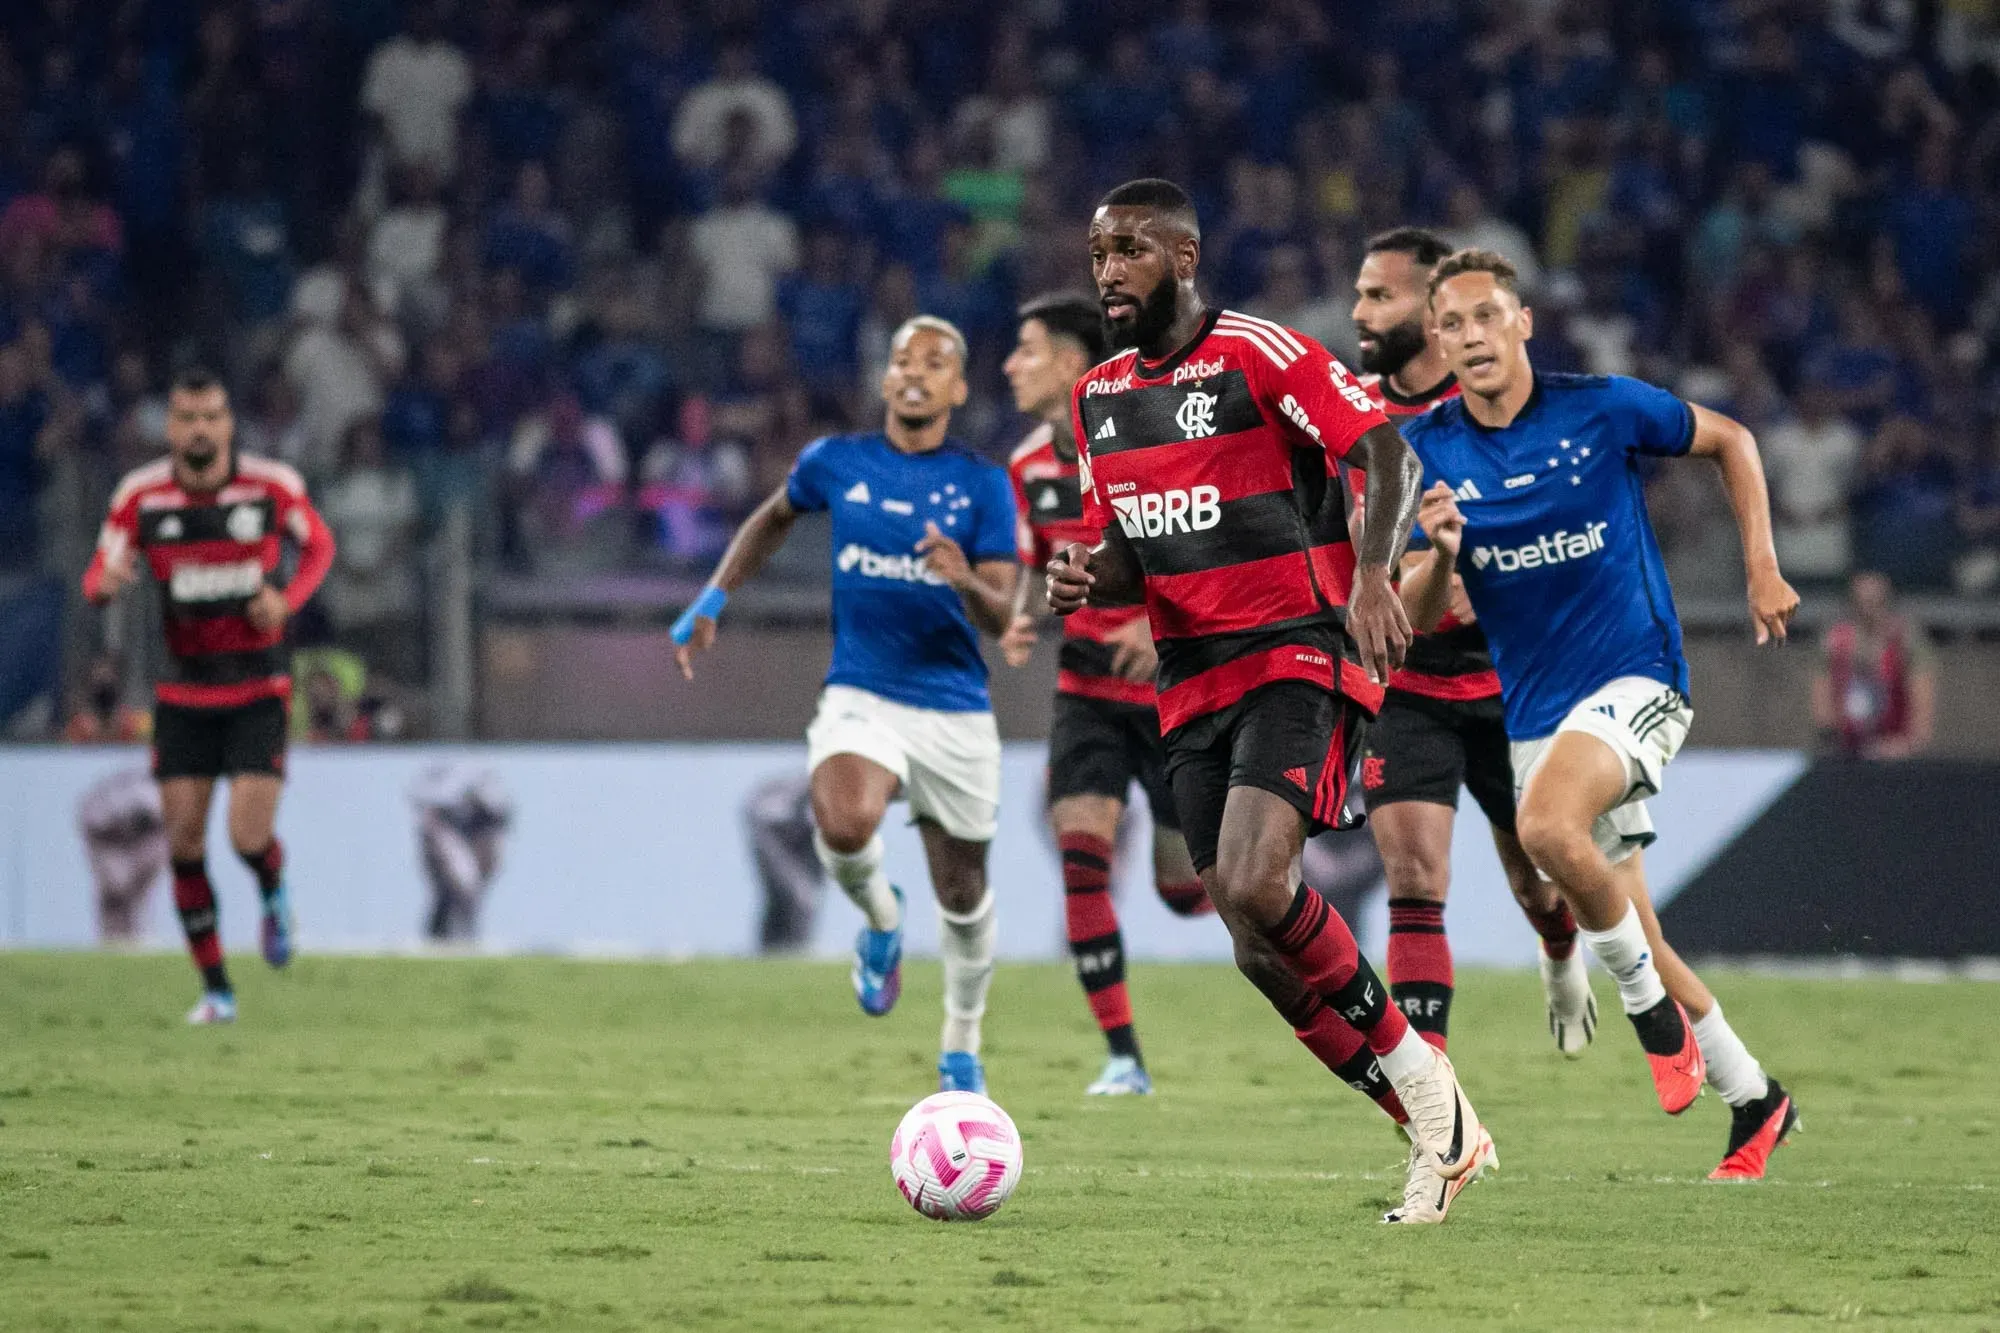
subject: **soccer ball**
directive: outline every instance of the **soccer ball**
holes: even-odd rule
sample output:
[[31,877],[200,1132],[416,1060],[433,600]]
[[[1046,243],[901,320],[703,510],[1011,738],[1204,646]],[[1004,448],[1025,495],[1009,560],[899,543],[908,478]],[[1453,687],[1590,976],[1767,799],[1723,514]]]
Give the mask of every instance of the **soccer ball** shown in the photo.
[[1007,1200],[1020,1180],[1023,1167],[1022,1144],[1013,1121],[995,1102],[974,1092],[940,1092],[924,1098],[904,1116],[891,1142],[890,1165],[898,1189],[916,1211],[935,1220],[980,1220],[992,1214]]

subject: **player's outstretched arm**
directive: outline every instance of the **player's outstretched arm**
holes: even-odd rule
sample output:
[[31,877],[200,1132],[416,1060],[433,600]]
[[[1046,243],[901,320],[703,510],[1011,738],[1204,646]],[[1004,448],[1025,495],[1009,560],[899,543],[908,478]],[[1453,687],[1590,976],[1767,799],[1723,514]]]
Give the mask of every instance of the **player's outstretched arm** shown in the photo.
[[1451,601],[1453,579],[1462,541],[1464,520],[1449,486],[1440,481],[1422,495],[1417,519],[1432,547],[1428,555],[1412,554],[1404,563],[1399,594],[1414,631],[1425,634],[1436,629]]
[[1723,484],[1736,519],[1744,555],[1749,608],[1757,644],[1786,639],[1789,621],[1799,605],[1798,595],[1781,574],[1773,542],[1770,505],[1765,475],[1754,436],[1747,427],[1727,416],[1698,405],[1691,405],[1695,426],[1689,453],[1714,460],[1720,468]]
[[1394,668],[1401,666],[1412,635],[1410,621],[1389,574],[1398,562],[1417,514],[1422,467],[1412,450],[1393,425],[1384,423],[1368,429],[1355,443],[1346,459],[1364,470],[1367,480],[1363,503],[1366,517],[1357,548],[1354,584],[1348,604],[1348,624],[1371,680],[1382,685]]
[[711,648],[716,634],[717,619],[729,595],[760,570],[783,545],[797,517],[786,487],[779,487],[739,526],[705,589],[673,624],[671,632],[677,661],[685,679],[693,679],[693,656]]

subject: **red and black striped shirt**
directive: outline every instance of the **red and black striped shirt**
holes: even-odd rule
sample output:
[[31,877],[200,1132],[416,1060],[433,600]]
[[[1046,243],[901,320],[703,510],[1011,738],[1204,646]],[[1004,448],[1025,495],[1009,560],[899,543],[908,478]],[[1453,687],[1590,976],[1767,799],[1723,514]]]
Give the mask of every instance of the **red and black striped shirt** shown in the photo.
[[[1065,460],[1057,451],[1051,426],[1044,424],[1026,437],[1010,458],[1009,469],[1017,500],[1017,546],[1022,563],[1037,571],[1059,550],[1072,543],[1097,544],[1103,530],[1084,521],[1078,462],[1074,457]],[[1105,636],[1144,616],[1143,607],[1086,607],[1064,618],[1057,690],[1061,693],[1153,708],[1157,695],[1153,683],[1132,681],[1112,671],[1113,652]]]
[[282,629],[261,631],[246,617],[247,604],[278,570],[287,536],[300,548],[296,570],[282,591],[293,612],[300,610],[320,585],[334,558],[334,538],[310,502],[300,475],[287,465],[256,457],[238,456],[229,479],[214,492],[187,492],[173,478],[170,459],[159,460],[128,473],[117,489],[82,587],[87,599],[104,601],[102,580],[107,563],[139,557],[162,588],[165,632],[172,673],[155,688],[160,703],[192,707],[233,707],[265,698],[289,699],[291,685]]
[[1314,340],[1269,321],[1222,310],[1211,313],[1200,334],[1166,362],[1153,366],[1129,351],[1098,366],[1078,381],[1073,398],[1086,522],[1101,530],[1116,522],[1130,539],[1143,570],[1147,610],[1160,656],[1159,707],[1163,731],[1228,706],[1256,687],[1279,680],[1302,680],[1354,698],[1372,711],[1382,695],[1359,667],[1344,622],[1355,563],[1335,477],[1337,464],[1365,432],[1387,422],[1378,404],[1341,363]]
[[[1416,635],[1407,652],[1404,666],[1391,674],[1388,688],[1429,698],[1450,701],[1470,701],[1498,697],[1502,692],[1483,631],[1472,619],[1462,620],[1449,610],[1433,632]],[[1439,404],[1461,396],[1461,389],[1454,376],[1448,375],[1424,395],[1408,397],[1396,393],[1386,381],[1372,376],[1363,381],[1375,392],[1386,415],[1394,422],[1420,417]],[[1361,502],[1364,478],[1359,474],[1349,474],[1357,506]]]

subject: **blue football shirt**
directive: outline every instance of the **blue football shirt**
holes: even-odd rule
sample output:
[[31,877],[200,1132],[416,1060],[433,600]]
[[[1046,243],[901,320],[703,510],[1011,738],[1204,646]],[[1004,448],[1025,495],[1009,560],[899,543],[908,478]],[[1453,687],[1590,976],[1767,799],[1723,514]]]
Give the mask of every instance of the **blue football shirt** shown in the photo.
[[1575,705],[1616,677],[1643,675],[1687,692],[1688,673],[1666,569],[1646,511],[1639,456],[1683,456],[1693,442],[1693,409],[1665,390],[1625,377],[1540,374],[1523,412],[1504,429],[1488,429],[1472,419],[1461,399],[1442,403],[1427,415],[1401,423],[1401,430],[1423,463],[1425,489],[1441,480],[1452,488],[1467,522],[1458,566],[1502,682],[1508,733],[1518,740],[1551,735]]
[[822,438],[802,450],[787,481],[787,496],[795,510],[831,512],[833,652],[827,683],[853,686],[906,705],[948,712],[989,711],[987,674],[975,628],[960,597],[927,569],[916,549],[930,521],[960,545],[971,563],[1016,559],[1014,496],[1005,470],[952,442],[923,454],[902,454],[879,432]]

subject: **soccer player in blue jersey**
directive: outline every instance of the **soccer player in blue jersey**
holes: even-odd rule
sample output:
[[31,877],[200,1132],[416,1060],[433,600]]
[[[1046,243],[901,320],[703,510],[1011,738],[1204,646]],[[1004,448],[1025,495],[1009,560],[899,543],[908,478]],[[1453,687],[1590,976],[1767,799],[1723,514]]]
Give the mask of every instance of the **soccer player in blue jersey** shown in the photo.
[[1734,1113],[1729,1147],[1714,1179],[1758,1178],[1798,1117],[1791,1099],[1747,1051],[1710,993],[1661,938],[1646,888],[1640,852],[1655,836],[1644,798],[1656,793],[1692,722],[1687,662],[1664,564],[1646,512],[1640,466],[1646,457],[1700,456],[1717,464],[1741,536],[1755,641],[1782,640],[1799,598],[1779,572],[1772,542],[1768,494],[1754,438],[1740,423],[1632,378],[1536,374],[1527,355],[1534,319],[1517,294],[1514,268],[1497,253],[1465,249],[1439,262],[1428,287],[1434,336],[1464,394],[1402,427],[1423,463],[1427,487],[1418,519],[1435,553],[1406,574],[1402,591],[1419,631],[1439,622],[1456,571],[1487,636],[1502,686],[1517,789],[1519,838],[1533,861],[1569,900],[1586,942],[1611,974],[1647,1055],[1662,1108],[1678,1115],[1712,1082]]
[[951,413],[966,401],[966,342],[956,327],[941,319],[919,315],[897,330],[881,388],[888,412],[882,431],[824,438],[803,449],[784,487],[772,494],[739,528],[707,587],[672,629],[680,669],[692,680],[694,657],[711,646],[726,598],[777,552],[800,512],[832,511],[834,651],[824,691],[807,735],[817,854],[829,873],[868,918],[857,940],[853,985],[864,1012],[885,1015],[899,996],[903,897],[885,877],[879,828],[891,799],[906,797],[922,837],[940,910],[945,1012],[939,1071],[942,1090],[985,1091],[979,1040],[997,933],[985,862],[997,821],[1001,752],[977,636],[1004,633],[1012,618],[1016,579],[1015,506],[1007,473],[947,437]]

